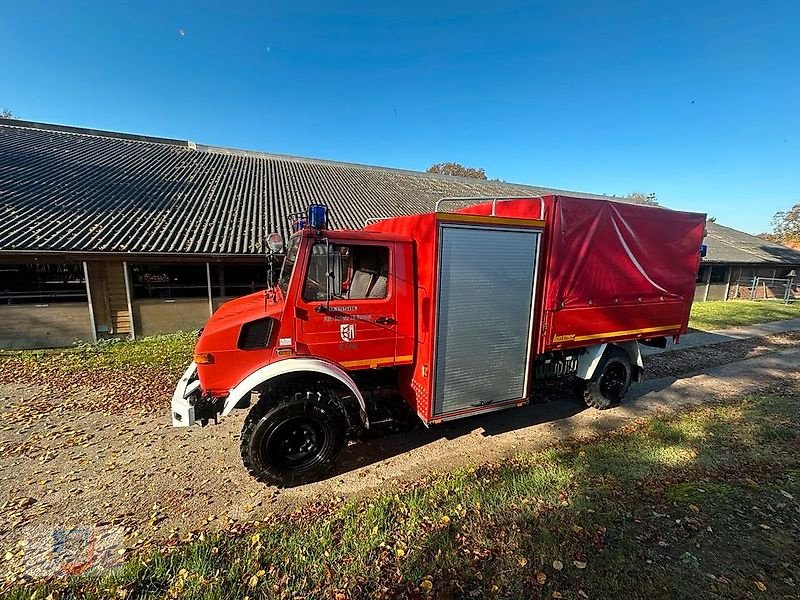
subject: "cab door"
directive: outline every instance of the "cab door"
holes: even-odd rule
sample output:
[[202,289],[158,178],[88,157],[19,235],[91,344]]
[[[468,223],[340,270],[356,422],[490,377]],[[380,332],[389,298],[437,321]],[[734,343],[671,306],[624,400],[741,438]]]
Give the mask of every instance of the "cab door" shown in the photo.
[[324,239],[315,241],[309,252],[297,304],[297,333],[298,351],[334,361],[349,369],[372,368],[394,365],[397,340],[397,296],[393,279],[394,243]]

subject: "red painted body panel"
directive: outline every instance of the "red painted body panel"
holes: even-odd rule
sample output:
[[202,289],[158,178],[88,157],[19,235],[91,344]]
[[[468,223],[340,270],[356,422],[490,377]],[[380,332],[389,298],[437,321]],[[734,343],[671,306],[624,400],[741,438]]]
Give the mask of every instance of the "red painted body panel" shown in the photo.
[[368,231],[379,231],[383,234],[392,234],[413,237],[413,270],[411,271],[417,310],[414,361],[412,365],[402,368],[399,373],[399,385],[404,398],[423,420],[427,422],[432,416],[432,383],[433,341],[435,306],[434,282],[437,262],[436,249],[437,239],[436,215],[428,213],[384,220],[367,227]]
[[[541,198],[496,201],[459,210],[460,216],[432,213],[389,219],[368,226],[365,231],[326,231],[321,234],[336,243],[378,244],[390,247],[390,272],[386,299],[330,301],[331,311],[317,312],[324,303],[304,301],[301,293],[313,243],[321,235],[308,229],[298,234],[303,237],[285,300],[278,291],[253,294],[225,304],[211,317],[197,345],[197,352],[213,353],[215,363],[198,367],[202,390],[222,397],[242,379],[264,365],[294,355],[315,355],[337,363],[349,370],[397,366],[402,394],[425,422],[432,421],[434,359],[439,220],[470,218],[528,220],[514,224],[542,228],[533,332],[533,352],[587,346],[611,340],[627,340],[661,336],[678,336],[686,330],[705,225],[705,215],[598,200],[548,196]],[[276,320],[267,349],[238,350],[236,346],[242,324],[267,315]],[[354,325],[355,340],[344,340],[341,325]],[[377,326],[376,317],[391,317],[397,324]],[[495,409],[479,407],[460,412],[458,416]]]
[[[284,303],[277,298],[268,298],[264,292],[257,292],[225,303],[211,317],[204,328],[195,348],[195,353],[212,353],[214,364],[198,364],[198,373],[203,390],[212,395],[226,395],[228,390],[252,371],[251,364],[266,364],[273,360],[274,340],[278,338],[279,325],[282,321]],[[245,323],[265,316],[274,318],[276,322],[272,332],[270,345],[266,348],[255,350],[238,350],[237,345],[241,327]]]

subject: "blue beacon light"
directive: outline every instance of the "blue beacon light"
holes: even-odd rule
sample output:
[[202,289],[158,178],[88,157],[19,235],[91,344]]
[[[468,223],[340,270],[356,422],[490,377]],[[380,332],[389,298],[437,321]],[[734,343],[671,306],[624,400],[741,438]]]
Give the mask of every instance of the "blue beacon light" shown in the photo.
[[325,205],[317,204],[311,204],[308,209],[308,225],[312,228],[319,230],[325,229],[327,225],[327,208]]

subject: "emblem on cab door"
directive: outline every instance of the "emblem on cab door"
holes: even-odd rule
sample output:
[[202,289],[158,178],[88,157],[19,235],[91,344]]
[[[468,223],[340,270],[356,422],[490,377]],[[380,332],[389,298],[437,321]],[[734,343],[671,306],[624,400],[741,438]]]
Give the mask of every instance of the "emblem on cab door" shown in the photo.
[[350,342],[354,340],[356,336],[355,323],[349,323],[347,324],[340,324],[340,333],[341,339],[345,342]]

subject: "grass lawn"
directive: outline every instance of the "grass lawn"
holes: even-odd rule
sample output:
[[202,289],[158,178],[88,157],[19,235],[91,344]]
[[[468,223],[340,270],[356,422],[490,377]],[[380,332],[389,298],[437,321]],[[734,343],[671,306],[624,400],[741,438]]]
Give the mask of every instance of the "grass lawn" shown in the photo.
[[787,319],[800,318],[800,303],[787,305],[777,302],[765,301],[759,302],[739,300],[735,301],[723,301],[697,302],[693,304],[690,320],[689,327],[700,330],[715,330],[763,323]]
[[44,365],[53,365],[64,371],[80,371],[111,368],[124,370],[133,367],[155,367],[181,371],[191,362],[193,350],[198,337],[196,332],[178,332],[170,334],[158,335],[132,340],[107,339],[94,343],[77,342],[74,346],[66,348],[39,350],[22,350],[0,351],[0,358]]
[[49,597],[182,598],[303,597],[307,598],[438,597],[497,598],[789,598],[800,593],[800,413],[800,387],[788,383],[770,394],[702,408],[677,416],[653,419],[592,441],[568,444],[537,453],[522,453],[498,463],[390,487],[370,497],[307,507],[290,514],[272,515],[252,527],[224,533],[195,535],[178,547],[131,555],[120,569],[102,577],[82,576],[51,582],[6,584],[7,598]]

